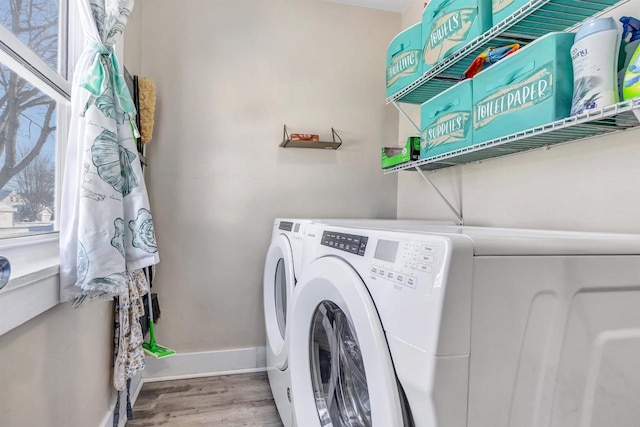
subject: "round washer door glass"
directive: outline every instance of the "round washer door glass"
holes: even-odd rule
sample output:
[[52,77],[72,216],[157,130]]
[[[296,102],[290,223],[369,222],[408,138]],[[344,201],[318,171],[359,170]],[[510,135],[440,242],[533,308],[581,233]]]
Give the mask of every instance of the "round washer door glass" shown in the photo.
[[313,388],[316,405],[321,424],[336,427],[359,427],[371,426],[371,407],[366,375],[359,343],[353,326],[346,315],[335,303],[325,300],[317,308],[313,317],[310,341],[310,364]]
[[275,283],[274,290],[275,294],[276,314],[278,325],[282,338],[285,338],[286,323],[287,293],[287,284],[285,270],[285,262],[283,258],[280,258],[277,264],[275,274]]

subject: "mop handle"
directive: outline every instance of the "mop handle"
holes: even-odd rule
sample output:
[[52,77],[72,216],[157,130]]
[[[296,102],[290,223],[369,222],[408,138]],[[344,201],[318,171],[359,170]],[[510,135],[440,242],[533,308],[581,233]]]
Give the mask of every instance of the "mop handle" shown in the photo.
[[152,302],[151,285],[149,279],[149,270],[148,272],[149,267],[145,267],[144,272],[145,270],[145,275],[147,280],[148,288],[148,300],[149,320],[150,345],[155,348],[156,344],[154,330],[153,313]]

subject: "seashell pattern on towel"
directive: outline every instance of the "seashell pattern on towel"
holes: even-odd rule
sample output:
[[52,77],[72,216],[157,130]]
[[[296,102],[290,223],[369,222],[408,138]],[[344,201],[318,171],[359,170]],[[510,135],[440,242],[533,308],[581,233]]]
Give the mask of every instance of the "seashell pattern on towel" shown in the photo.
[[[114,86],[112,82],[114,76],[108,75],[104,79],[103,84],[105,88],[99,96],[95,97],[95,105],[102,113],[105,117],[113,119],[120,125],[125,124],[126,114],[122,110],[116,108],[116,100],[114,96]],[[112,72],[108,66],[108,64],[104,64],[103,68],[107,74],[111,74]],[[104,61],[104,58],[100,59]]]
[[125,273],[115,273],[105,277],[98,277],[93,279],[86,285],[87,289],[100,292],[100,291],[109,293],[110,294],[121,294],[125,290],[126,290]]
[[102,40],[107,41],[112,41],[118,35],[123,33],[125,27],[133,7],[133,0],[119,0],[115,2],[111,0],[92,0],[90,4],[92,16],[96,24],[96,28]]
[[95,2],[91,2],[90,4],[92,16],[99,34],[104,40],[105,36],[105,29],[107,21],[107,15],[103,5],[99,4]]
[[139,181],[132,167],[131,163],[137,159],[137,155],[128,150],[118,143],[115,133],[105,129],[101,133],[95,140],[91,149],[92,155],[92,160],[97,169],[98,174],[101,178],[124,196],[130,194],[132,190],[138,186]]
[[108,91],[99,96],[95,99],[95,103],[96,107],[100,110],[105,117],[110,118],[114,120],[121,125],[125,123],[125,113],[118,111],[115,106],[115,102],[113,97]]
[[121,218],[117,218],[114,222],[115,230],[113,238],[111,240],[111,245],[118,250],[123,257],[125,257],[125,237],[124,220]]
[[152,217],[150,213],[147,209],[141,208],[138,212],[136,219],[129,221],[129,227],[132,232],[132,245],[149,253],[157,253],[157,245],[153,225]]

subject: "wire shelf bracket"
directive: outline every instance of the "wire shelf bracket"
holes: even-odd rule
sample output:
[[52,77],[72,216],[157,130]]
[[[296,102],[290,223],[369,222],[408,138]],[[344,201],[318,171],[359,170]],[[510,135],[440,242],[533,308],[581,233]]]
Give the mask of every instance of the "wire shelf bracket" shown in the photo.
[[422,133],[420,128],[408,115],[398,104],[397,102],[393,101],[392,102],[393,106],[400,112],[405,119],[411,123],[418,133],[418,134]]
[[455,216],[457,219],[459,225],[464,225],[464,221],[461,210],[460,213],[448,200],[444,195],[438,188],[423,172],[419,167],[415,167],[415,169],[425,181],[431,185],[441,199]]

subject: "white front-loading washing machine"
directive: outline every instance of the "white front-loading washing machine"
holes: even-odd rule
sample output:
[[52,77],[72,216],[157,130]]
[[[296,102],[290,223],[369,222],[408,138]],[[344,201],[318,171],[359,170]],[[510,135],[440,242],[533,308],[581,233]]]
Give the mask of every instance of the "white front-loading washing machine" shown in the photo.
[[264,291],[263,297],[266,332],[266,365],[270,384],[275,403],[283,423],[288,427],[296,425],[291,405],[291,380],[289,367],[289,328],[287,324],[291,314],[294,287],[302,272],[302,247],[305,228],[311,224],[369,227],[376,227],[442,226],[451,225],[451,222],[437,221],[356,219],[310,219],[278,218],[274,221],[271,243],[266,256],[263,281]]
[[399,231],[313,225],[306,227],[303,254],[303,271],[296,287],[290,322],[290,364],[294,415],[299,426],[312,426],[529,427],[637,426],[640,413],[640,235],[626,235],[451,227],[446,230]]

